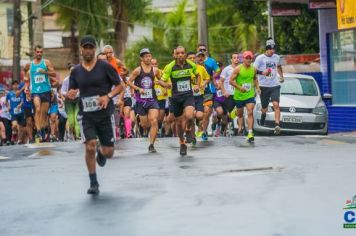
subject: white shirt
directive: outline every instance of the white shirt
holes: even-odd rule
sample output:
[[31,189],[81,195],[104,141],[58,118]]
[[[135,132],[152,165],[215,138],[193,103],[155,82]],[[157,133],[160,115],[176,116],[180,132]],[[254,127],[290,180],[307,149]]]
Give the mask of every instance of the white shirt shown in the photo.
[[230,66],[225,67],[221,73],[219,77],[224,79],[224,87],[226,91],[229,95],[233,95],[234,93],[234,88],[230,83],[229,81],[232,73],[233,73],[234,67],[233,69],[232,65],[228,65]]
[[281,65],[280,60],[280,56],[276,55],[278,54],[273,54],[273,55],[269,57],[264,54],[260,54],[256,59],[254,63],[254,67],[259,71],[264,71],[267,69],[271,69],[271,73],[267,76],[262,75],[258,75],[259,85],[262,87],[275,87],[280,85],[280,83],[278,78],[277,65]]

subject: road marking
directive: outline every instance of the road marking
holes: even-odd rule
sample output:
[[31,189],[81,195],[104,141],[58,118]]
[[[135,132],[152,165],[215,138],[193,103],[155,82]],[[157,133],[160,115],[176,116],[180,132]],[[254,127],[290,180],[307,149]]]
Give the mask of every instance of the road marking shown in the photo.
[[323,139],[320,141],[324,144],[336,145],[343,144],[348,144],[348,143],[340,141],[329,139]]
[[0,155],[0,160],[5,160],[9,159],[9,157],[1,156]]

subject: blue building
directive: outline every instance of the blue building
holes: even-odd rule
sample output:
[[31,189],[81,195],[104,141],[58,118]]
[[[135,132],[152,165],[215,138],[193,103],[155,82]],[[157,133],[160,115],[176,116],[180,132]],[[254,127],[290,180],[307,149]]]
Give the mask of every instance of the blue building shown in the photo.
[[[321,73],[313,74],[316,78],[319,84],[322,94],[327,94],[329,98],[324,98],[328,108],[329,116],[329,132],[356,131],[356,0],[261,0],[266,1],[269,6],[275,2],[309,4],[309,7],[316,7],[318,12],[319,30],[320,58],[320,69]],[[344,12],[351,12],[351,17],[344,20],[351,22],[348,27],[342,27],[342,30],[338,29],[338,23],[337,10]],[[272,33],[273,37],[273,19],[272,21]],[[269,20],[269,27],[271,24]]]

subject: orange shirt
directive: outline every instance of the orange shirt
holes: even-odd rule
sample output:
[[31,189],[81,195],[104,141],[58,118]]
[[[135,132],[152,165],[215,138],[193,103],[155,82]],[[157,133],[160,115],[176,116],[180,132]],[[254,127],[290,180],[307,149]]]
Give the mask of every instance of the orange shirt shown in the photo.
[[110,64],[114,67],[118,74],[122,73],[121,72],[121,67],[118,66],[116,60],[115,56],[114,58],[113,56],[111,60],[108,59],[109,64]]

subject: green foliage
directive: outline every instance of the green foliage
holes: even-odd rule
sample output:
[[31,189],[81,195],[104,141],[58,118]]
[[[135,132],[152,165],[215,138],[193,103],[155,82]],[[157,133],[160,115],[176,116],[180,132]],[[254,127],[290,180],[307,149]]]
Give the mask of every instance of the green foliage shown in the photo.
[[278,53],[283,54],[315,53],[319,51],[318,22],[317,13],[318,12],[309,10],[306,6],[301,8],[301,15],[297,17],[274,17],[275,29],[275,39],[278,45]]
[[94,36],[98,39],[105,38],[107,35],[107,26],[110,19],[108,15],[108,1],[77,0],[56,0],[53,4],[51,11],[59,13],[58,23],[64,27],[64,29],[69,31],[73,23],[75,24],[80,36],[90,34]]

